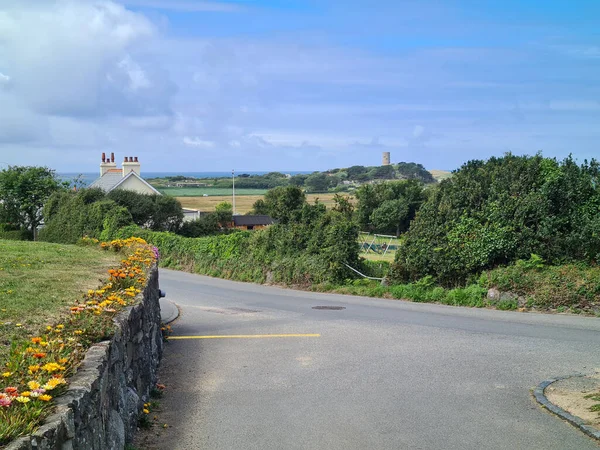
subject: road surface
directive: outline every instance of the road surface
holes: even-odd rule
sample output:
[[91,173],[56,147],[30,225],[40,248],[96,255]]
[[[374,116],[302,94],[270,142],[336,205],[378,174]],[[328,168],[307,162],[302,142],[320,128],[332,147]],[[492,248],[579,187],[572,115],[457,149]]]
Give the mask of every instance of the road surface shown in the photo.
[[[173,336],[249,336],[253,337],[169,340],[165,348],[161,378],[168,388],[161,402],[161,418],[171,426],[155,441],[156,449],[278,449],[361,449],[517,449],[572,450],[598,449],[597,443],[573,427],[541,409],[532,399],[530,390],[545,379],[600,368],[600,320],[596,318],[505,312],[306,292],[234,282],[161,269],[159,281],[169,300],[180,306],[181,316],[173,325]],[[312,309],[317,306],[346,308],[340,310]]]

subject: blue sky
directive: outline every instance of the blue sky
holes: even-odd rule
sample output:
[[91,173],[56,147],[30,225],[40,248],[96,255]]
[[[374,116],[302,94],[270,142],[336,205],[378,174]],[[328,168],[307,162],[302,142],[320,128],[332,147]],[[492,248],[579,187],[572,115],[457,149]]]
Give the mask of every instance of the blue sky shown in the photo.
[[580,160],[600,157],[600,1],[491,1],[487,0],[403,1],[239,1],[153,0],[89,1],[5,0],[0,7],[0,168],[5,164],[44,164],[61,171],[96,171],[101,152],[115,152],[118,158],[139,155],[143,171],[320,170],[357,164],[379,165],[382,151],[391,151],[393,162],[416,161],[431,169],[455,169],[467,160],[511,152],[532,154],[541,150],[546,156],[564,157],[571,153]]

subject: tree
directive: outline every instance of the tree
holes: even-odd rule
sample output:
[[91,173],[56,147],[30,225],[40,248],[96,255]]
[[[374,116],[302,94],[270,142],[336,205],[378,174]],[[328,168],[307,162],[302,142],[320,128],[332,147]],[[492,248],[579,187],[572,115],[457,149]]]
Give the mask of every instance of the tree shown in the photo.
[[[410,221],[414,218],[417,211],[426,198],[426,194],[421,183],[416,180],[405,180],[401,181],[394,181],[363,185],[357,190],[355,194],[358,200],[356,217],[361,230],[370,231],[397,233],[406,231],[409,227]],[[391,209],[391,205],[387,205],[385,209],[381,211],[375,216],[373,216],[374,211],[381,207],[385,201],[400,200],[401,198],[407,206],[409,211],[404,215],[400,216],[399,229],[395,226],[390,226],[384,225],[386,221],[382,219]],[[374,217],[376,217],[376,223],[372,222]]]
[[261,215],[265,215],[269,214],[269,209],[267,205],[263,199],[259,199],[254,202],[252,209],[252,214]]
[[233,217],[233,208],[231,203],[227,202],[222,202],[217,204],[215,208],[215,213],[217,218],[217,222],[222,226],[220,227],[225,227],[232,221]]
[[183,220],[183,211],[180,203],[175,198],[171,197],[153,194],[143,194],[132,191],[121,189],[116,189],[107,194],[107,198],[128,209],[132,216],[134,223],[142,227],[146,227],[156,231],[177,231]]
[[155,231],[169,231],[174,232],[178,230],[182,223],[184,215],[181,205],[177,199],[173,197],[158,195],[154,195],[153,197],[155,209],[150,222],[150,228]]
[[347,169],[348,178],[351,179],[357,179],[357,176],[362,174],[366,174],[367,170],[367,168],[363,166],[357,165],[353,166],[352,166]]
[[35,231],[42,221],[43,217],[42,211],[44,204],[53,193],[66,186],[57,179],[54,171],[46,167],[20,166],[10,166],[0,172],[0,196],[2,212],[2,217],[9,222],[16,224],[30,231],[35,238]]
[[394,200],[386,200],[377,208],[372,212],[370,219],[374,227],[379,231],[385,233],[395,233],[396,236],[399,236],[403,222],[405,221],[409,213],[410,209],[406,198],[402,197]]
[[270,216],[282,223],[297,222],[301,214],[302,207],[306,202],[306,196],[300,187],[290,186],[279,187],[269,190],[265,195],[264,202],[267,211]]
[[339,212],[343,215],[348,219],[352,219],[354,211],[354,206],[351,201],[349,196],[344,196],[339,194],[335,194],[333,200],[335,205],[332,209],[335,211]]
[[330,177],[324,173],[316,172],[307,177],[305,181],[305,186],[309,192],[326,192],[331,183]]

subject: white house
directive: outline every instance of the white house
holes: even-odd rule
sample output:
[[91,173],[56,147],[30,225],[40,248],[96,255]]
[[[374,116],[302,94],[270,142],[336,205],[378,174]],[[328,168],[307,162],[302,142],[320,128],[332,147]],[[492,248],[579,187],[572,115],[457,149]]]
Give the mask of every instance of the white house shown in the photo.
[[143,194],[152,194],[161,195],[159,191],[154,188],[141,177],[140,164],[137,157],[125,157],[122,164],[122,168],[118,168],[114,160],[114,153],[111,153],[110,159],[106,158],[105,153],[102,153],[102,161],[100,165],[100,177],[93,182],[90,186],[92,188],[100,188],[108,193],[116,189],[121,189],[134,191]]
[[[122,168],[118,168],[114,160],[114,153],[111,153],[110,159],[106,157],[105,153],[102,153],[102,160],[100,166],[100,177],[91,184],[89,188],[99,188],[108,193],[116,189],[121,189],[133,191],[143,194],[150,194],[163,195],[141,177],[141,166],[137,156],[133,157],[125,157],[122,164]],[[199,217],[199,211],[183,208],[184,218],[186,221],[195,219]]]

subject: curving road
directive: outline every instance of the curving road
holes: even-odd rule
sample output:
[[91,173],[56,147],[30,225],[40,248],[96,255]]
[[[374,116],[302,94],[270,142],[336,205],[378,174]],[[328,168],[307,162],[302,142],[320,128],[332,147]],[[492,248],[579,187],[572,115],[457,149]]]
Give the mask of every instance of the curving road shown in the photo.
[[[600,366],[600,320],[593,318],[504,312],[305,292],[233,282],[161,269],[160,282],[169,300],[179,305],[182,315],[173,325],[174,336],[285,335],[317,334],[321,336],[303,336],[170,340],[166,346],[161,376],[168,389],[162,401],[162,418],[172,426],[158,439],[156,448],[181,449],[328,449],[491,449],[598,450],[598,444],[568,424],[538,407],[529,391],[544,379],[576,372],[588,372]],[[344,310],[312,309],[316,306],[340,307]]]

